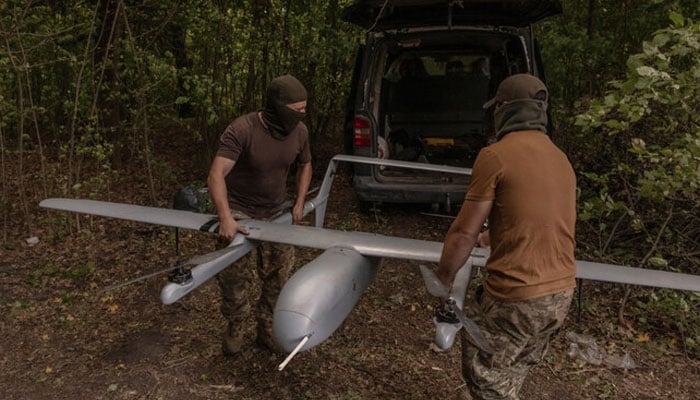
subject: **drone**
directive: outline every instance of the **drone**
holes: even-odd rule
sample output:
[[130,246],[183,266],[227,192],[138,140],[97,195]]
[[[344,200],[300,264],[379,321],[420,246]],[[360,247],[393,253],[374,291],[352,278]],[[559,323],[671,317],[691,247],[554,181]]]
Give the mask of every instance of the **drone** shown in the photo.
[[[336,155],[330,161],[317,195],[304,204],[304,215],[314,212],[314,226],[292,225],[292,215],[288,212],[270,221],[251,219],[238,221],[249,231],[248,235],[236,235],[227,247],[180,263],[169,275],[169,281],[161,291],[160,299],[163,304],[172,304],[187,295],[253,249],[257,242],[272,242],[323,250],[319,256],[295,272],[281,290],[273,313],[273,335],[278,344],[289,356],[277,367],[281,371],[297,353],[311,349],[328,339],[342,324],[376,276],[384,258],[389,258],[434,263],[440,260],[443,243],[354,231],[341,231],[323,227],[331,187],[341,162],[410,169],[470,176],[471,169],[440,165],[346,155]],[[219,222],[216,215],[183,210],[81,199],[49,198],[40,202],[41,207],[185,229],[216,233]],[[464,299],[475,268],[484,268],[489,255],[489,249],[476,247],[458,273],[452,291],[448,293],[430,268],[422,263],[419,267],[429,293],[447,302],[454,319],[433,318],[436,329],[435,342],[440,349],[447,350],[453,345],[457,332],[464,328],[468,340],[486,352],[493,352],[476,324],[462,313]],[[700,292],[700,276],[687,274],[577,260],[577,279],[583,279]]]

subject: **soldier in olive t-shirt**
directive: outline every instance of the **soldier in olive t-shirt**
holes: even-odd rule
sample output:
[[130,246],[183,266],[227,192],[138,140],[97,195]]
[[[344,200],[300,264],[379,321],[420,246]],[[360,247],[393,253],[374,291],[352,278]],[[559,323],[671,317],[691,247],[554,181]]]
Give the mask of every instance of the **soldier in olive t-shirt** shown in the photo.
[[229,125],[221,137],[217,155],[235,161],[236,165],[225,178],[229,204],[234,209],[242,211],[254,218],[268,218],[277,212],[286,199],[286,184],[290,167],[295,162],[300,165],[309,163],[311,159],[307,129],[301,122],[282,141],[270,135],[256,112],[241,116]]
[[[248,218],[269,219],[281,213],[287,192],[286,183],[291,166],[296,162],[296,197],[292,210],[293,223],[299,223],[303,216],[303,208],[311,177],[311,160],[308,131],[302,120],[305,115],[308,94],[302,84],[290,74],[272,79],[267,91],[266,106],[263,110],[243,115],[232,122],[221,136],[218,150],[211,167],[208,179],[209,190],[220,220],[219,237],[228,244],[238,234],[249,234],[236,220]],[[225,355],[232,355],[239,352],[253,327],[257,326],[256,344],[265,349],[279,351],[272,337],[272,318],[276,300],[294,265],[294,250],[292,246],[270,243],[260,243],[245,257],[219,273],[218,278],[222,294],[221,311],[228,323],[223,336],[222,350]],[[257,324],[250,323],[253,318],[251,302],[255,305],[254,316]],[[257,292],[260,298],[251,299]]]

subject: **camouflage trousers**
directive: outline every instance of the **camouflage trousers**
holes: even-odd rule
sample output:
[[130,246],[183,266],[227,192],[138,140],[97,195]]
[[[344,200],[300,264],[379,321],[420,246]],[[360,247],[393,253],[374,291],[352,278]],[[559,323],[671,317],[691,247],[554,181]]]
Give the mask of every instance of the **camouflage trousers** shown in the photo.
[[[273,339],[272,332],[273,313],[276,301],[283,286],[290,276],[295,260],[294,246],[265,242],[257,245],[246,255],[219,273],[217,279],[222,293],[221,312],[229,323],[226,334],[231,345],[228,351],[234,351],[236,347],[240,347],[251,329],[253,321],[257,322],[257,343],[276,351],[276,345]],[[234,212],[234,217],[238,219],[247,218],[244,214]],[[253,302],[255,307],[254,318],[251,312],[253,308]]]
[[480,311],[476,319],[484,334],[497,353],[490,356],[480,351],[468,342],[462,332],[462,373],[473,400],[517,400],[519,391],[530,368],[540,362],[546,353],[551,337],[563,323],[568,311],[573,295],[573,288],[566,291],[533,299],[514,302],[508,302],[497,300],[485,292],[481,296],[478,307]]

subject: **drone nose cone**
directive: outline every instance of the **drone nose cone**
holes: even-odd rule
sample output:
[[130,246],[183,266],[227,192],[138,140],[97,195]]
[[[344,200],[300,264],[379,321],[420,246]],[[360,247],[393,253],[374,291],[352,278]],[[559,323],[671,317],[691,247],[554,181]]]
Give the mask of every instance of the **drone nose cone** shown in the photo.
[[355,305],[364,291],[375,277],[379,264],[379,260],[366,258],[355,250],[334,247],[327,250],[314,260],[297,271],[287,282],[280,293],[275,308],[273,320],[273,334],[279,346],[290,353],[306,336],[308,340],[298,351],[307,350],[321,343],[337,329]]
[[[274,314],[273,323],[273,335],[278,345],[286,352],[290,352],[307,336],[313,339],[314,327],[314,323],[312,319],[306,315],[298,312],[278,309]],[[313,346],[313,343],[307,342],[301,350],[305,350]]]

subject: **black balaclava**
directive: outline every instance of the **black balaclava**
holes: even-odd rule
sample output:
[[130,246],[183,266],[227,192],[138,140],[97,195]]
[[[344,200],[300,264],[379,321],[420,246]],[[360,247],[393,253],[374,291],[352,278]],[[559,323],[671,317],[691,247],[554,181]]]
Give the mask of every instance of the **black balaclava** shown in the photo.
[[543,82],[535,76],[528,74],[517,74],[508,77],[501,82],[494,97],[483,105],[485,109],[495,106],[494,115],[494,126],[499,140],[507,133],[519,130],[537,130],[546,133],[548,122],[547,108],[548,92]]
[[267,89],[266,103],[265,107],[262,111],[262,117],[271,135],[275,138],[279,140],[283,139],[293,131],[305,116],[305,113],[290,109],[287,105],[298,102],[307,100],[307,94],[306,90],[299,80],[290,75],[283,75],[272,80]]
[[494,111],[494,124],[497,136],[499,140],[506,134],[510,132],[522,130],[538,130],[546,133],[548,121],[546,102],[532,99],[520,99],[513,100],[501,106]]

